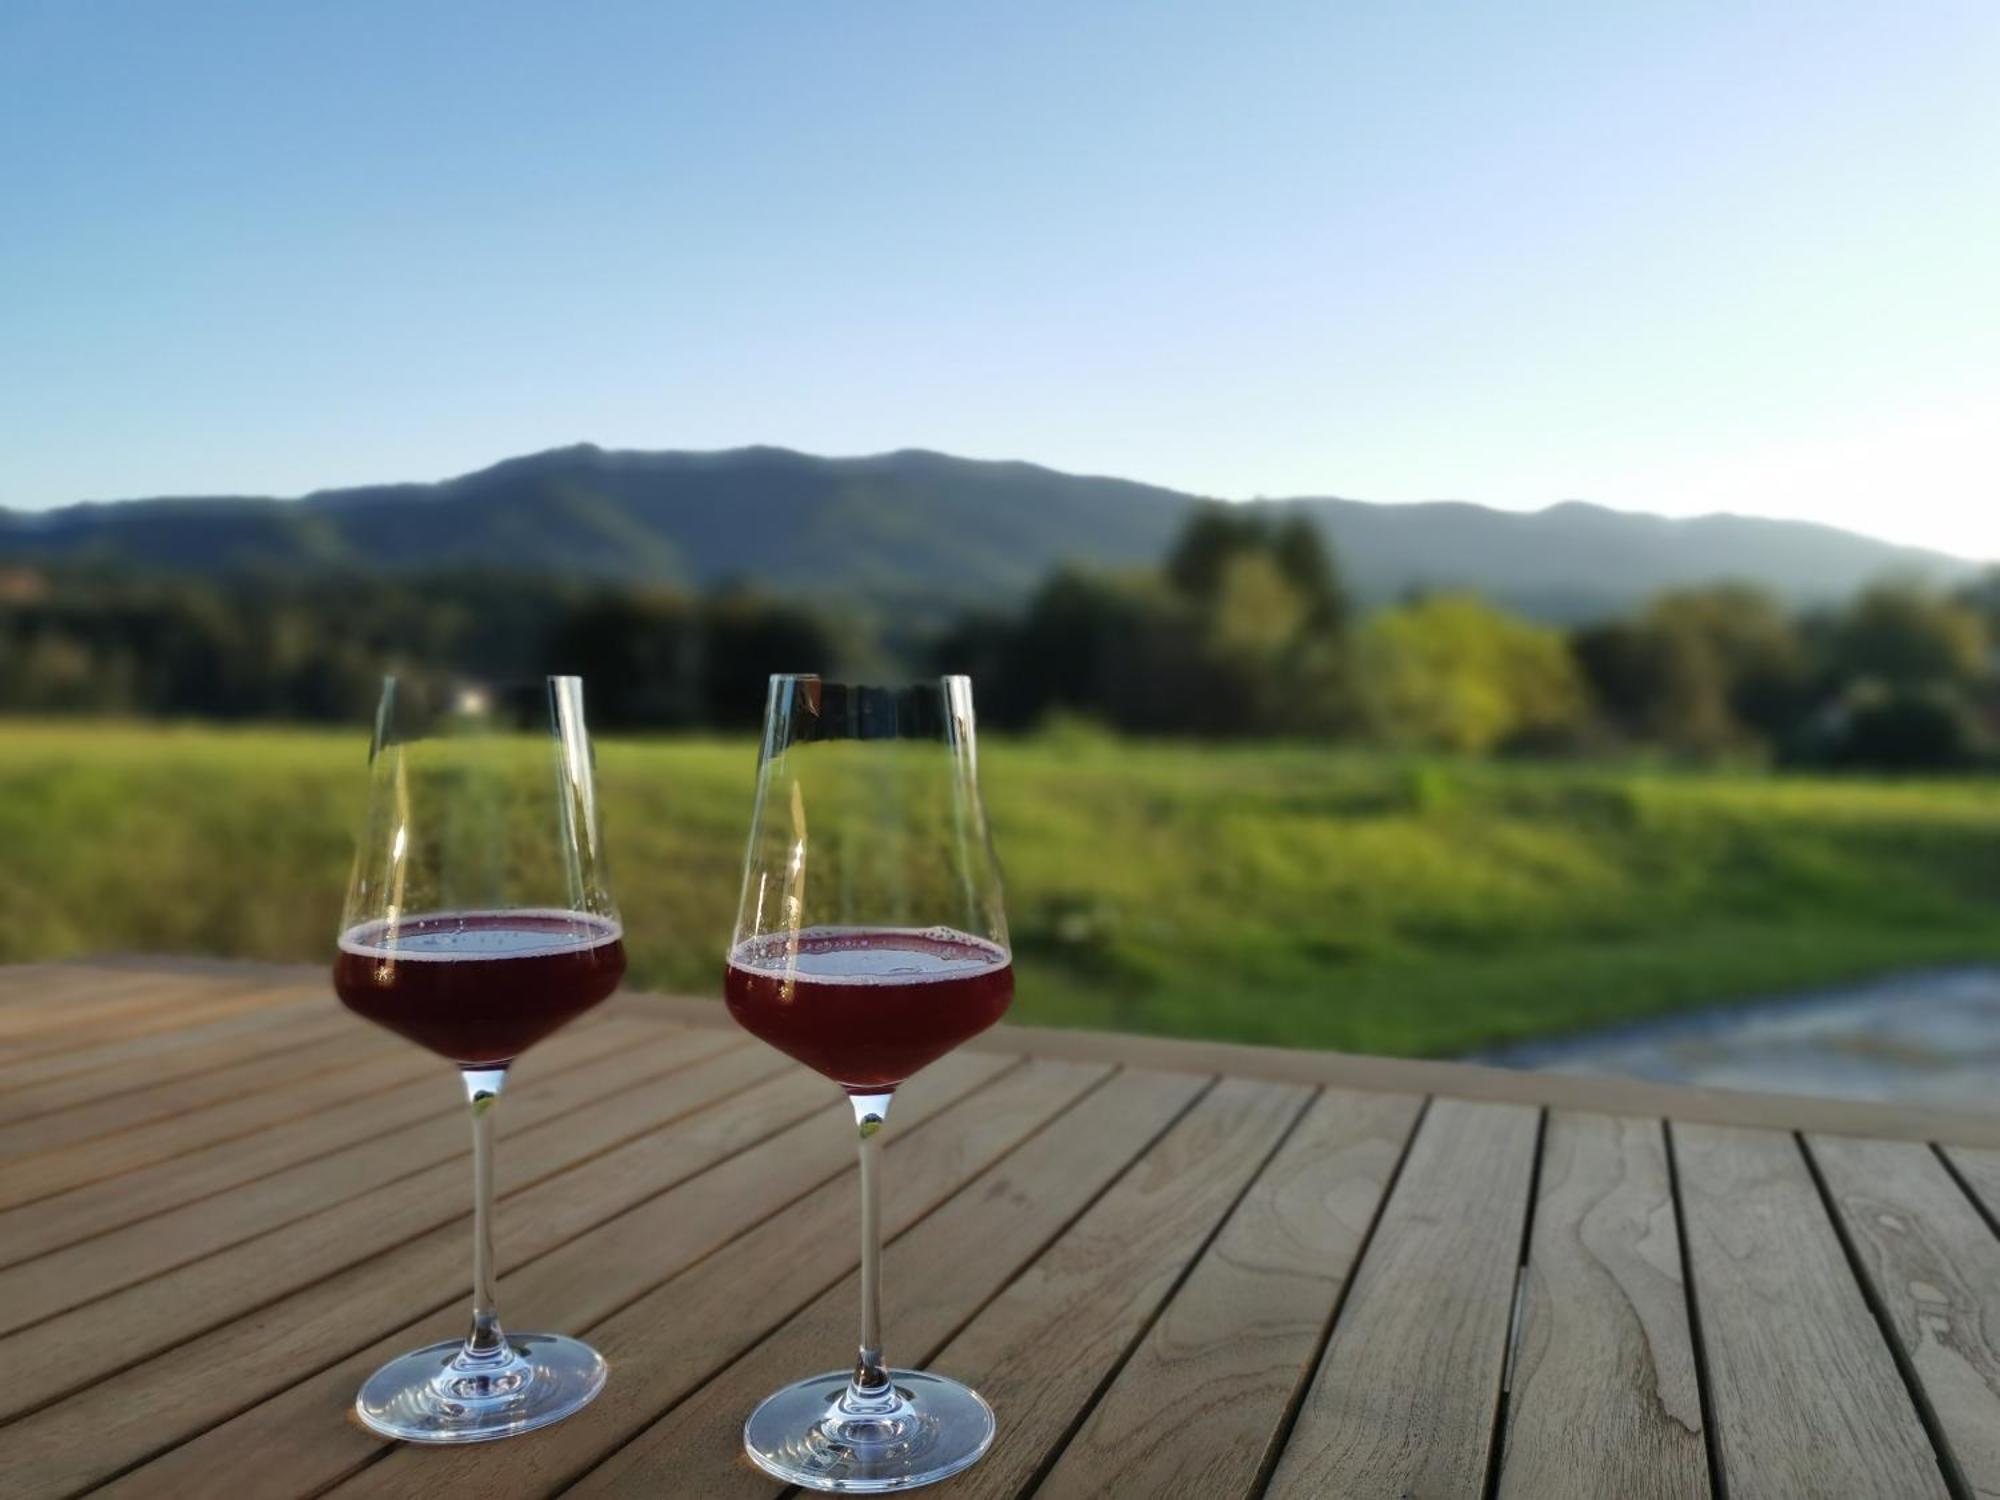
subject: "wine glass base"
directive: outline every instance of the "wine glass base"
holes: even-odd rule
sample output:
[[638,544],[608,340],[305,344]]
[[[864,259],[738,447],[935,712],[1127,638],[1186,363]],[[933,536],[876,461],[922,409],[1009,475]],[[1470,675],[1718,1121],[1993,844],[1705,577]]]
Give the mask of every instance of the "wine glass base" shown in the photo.
[[898,1398],[885,1412],[860,1416],[842,1412],[839,1404],[848,1387],[849,1371],[841,1370],[786,1386],[763,1401],[744,1424],[746,1454],[761,1469],[776,1478],[816,1491],[875,1493],[926,1485],[962,1471],[985,1454],[996,1432],[993,1411],[979,1394],[952,1380],[921,1372],[895,1369],[889,1373]]
[[387,1437],[418,1443],[447,1444],[491,1441],[547,1426],[583,1408],[602,1390],[608,1372],[604,1359],[586,1344],[564,1336],[544,1334],[506,1335],[510,1356],[467,1374],[468,1367],[453,1366],[465,1347],[459,1342],[440,1343],[394,1358],[367,1378],[356,1397],[355,1412],[364,1425]]

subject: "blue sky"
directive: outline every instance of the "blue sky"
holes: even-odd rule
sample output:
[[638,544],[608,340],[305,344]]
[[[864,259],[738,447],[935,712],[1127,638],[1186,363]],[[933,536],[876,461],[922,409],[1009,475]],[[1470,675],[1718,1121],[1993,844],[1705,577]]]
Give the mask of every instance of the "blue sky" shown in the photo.
[[0,7],[0,505],[163,493],[283,493],[377,479],[436,478],[558,442],[677,448],[771,442],[838,454],[916,445],[1146,479],[1210,493],[1469,498],[1518,507],[1578,496],[1630,508],[1802,515],[1976,555],[2000,556],[2000,17],[1991,0],[1627,5],[1040,4],[343,1],[337,5],[7,0]]

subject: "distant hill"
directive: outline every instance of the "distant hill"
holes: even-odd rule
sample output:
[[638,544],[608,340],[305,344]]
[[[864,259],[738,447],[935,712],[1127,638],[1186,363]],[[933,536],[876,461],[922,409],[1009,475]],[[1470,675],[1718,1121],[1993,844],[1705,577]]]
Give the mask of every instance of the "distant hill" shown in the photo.
[[[1070,475],[1026,463],[973,461],[920,450],[833,460],[766,446],[710,453],[608,451],[586,444],[513,459],[449,481],[322,491],[297,500],[232,497],[83,504],[45,512],[0,512],[0,561],[83,560],[200,572],[485,566],[691,586],[745,580],[792,592],[848,598],[1007,603],[1062,561],[1121,567],[1157,560],[1197,496],[1118,479]],[[1317,498],[1259,503],[1304,510],[1326,530],[1354,592],[1365,601],[1389,600],[1413,588],[1471,588],[1530,613],[1567,620],[1623,610],[1661,588],[1731,577],[1758,582],[1797,604],[1834,600],[1890,572],[1951,584],[1976,571],[1971,562],[1808,523],[1722,516],[1676,521],[1571,501],[1528,515],[1457,502],[1395,505]]]
[[1981,564],[1939,552],[1896,545],[1823,524],[1721,514],[1677,520],[1571,500],[1528,514],[1463,503],[1376,504],[1343,499],[1288,501],[1309,511],[1339,548],[1340,559],[1362,594],[1378,598],[1416,588],[1469,587],[1531,615],[1560,620],[1585,619],[1621,611],[1663,589],[1728,579],[1755,582],[1797,606],[1837,602],[1883,577],[1918,578],[1944,587],[1963,583],[1981,570]]

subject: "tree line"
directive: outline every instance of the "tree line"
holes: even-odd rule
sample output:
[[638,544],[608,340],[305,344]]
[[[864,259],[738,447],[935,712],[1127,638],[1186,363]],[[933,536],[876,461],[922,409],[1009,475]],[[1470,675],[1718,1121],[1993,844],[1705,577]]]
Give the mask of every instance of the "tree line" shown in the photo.
[[1129,732],[1215,736],[1312,735],[1455,753],[1606,754],[1651,747],[1693,759],[1756,758],[1780,763],[1907,769],[1993,764],[2000,755],[2000,569],[1955,595],[1888,580],[1840,608],[1793,613],[1755,586],[1731,583],[1664,593],[1632,616],[1565,630],[1521,618],[1469,592],[1424,593],[1366,614],[1354,609],[1317,531],[1302,519],[1218,506],[1195,515],[1158,569],[1118,576],[1067,569],[1047,580],[1018,614],[965,617],[937,647],[936,665],[976,674],[984,716],[1020,728],[1059,712],[1087,715]]
[[1475,754],[1594,754],[1653,747],[1679,756],[1898,769],[1990,764],[2000,760],[2000,570],[1955,595],[1888,581],[1839,608],[1797,613],[1750,585],[1726,584],[1666,593],[1628,617],[1564,629],[1524,619],[1469,593],[1425,593],[1370,612],[1356,609],[1319,531],[1303,518],[1217,505],[1195,513],[1156,568],[1114,573],[1062,568],[1015,610],[968,612],[891,659],[881,628],[850,610],[735,587],[704,595],[479,571],[410,575],[163,577],[110,568],[0,569],[0,711],[351,722],[367,715],[381,672],[480,680],[572,670],[589,677],[593,722],[616,731],[754,726],[770,671],[925,668],[974,674],[983,718],[997,728],[1030,729],[1057,715],[1086,716],[1122,733],[1216,737],[1292,736]]
[[356,723],[371,713],[384,671],[421,679],[490,681],[571,672],[589,677],[592,722],[616,730],[752,727],[759,723],[768,673],[835,658],[844,650],[838,630],[812,612],[740,589],[698,597],[672,591],[623,589],[477,570],[413,576],[238,577],[222,580],[135,575],[121,570],[0,571],[0,711]]

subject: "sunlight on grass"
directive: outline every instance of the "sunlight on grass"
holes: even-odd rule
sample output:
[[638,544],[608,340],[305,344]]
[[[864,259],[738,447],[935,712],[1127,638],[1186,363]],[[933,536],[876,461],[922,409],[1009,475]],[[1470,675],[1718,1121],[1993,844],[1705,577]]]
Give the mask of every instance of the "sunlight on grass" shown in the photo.
[[[1434,1053],[1908,966],[2000,956],[2000,784],[1972,781],[1891,782],[1445,762],[1287,746],[1207,748],[1064,735],[983,745],[982,770],[1007,886],[1021,980],[1015,1015],[1022,1020],[1391,1052]],[[119,950],[178,951],[317,961],[329,954],[364,786],[365,734],[9,722],[0,734],[0,959],[17,960]],[[755,760],[748,740],[679,739],[600,745],[605,823],[637,984],[714,994],[736,899]]]

